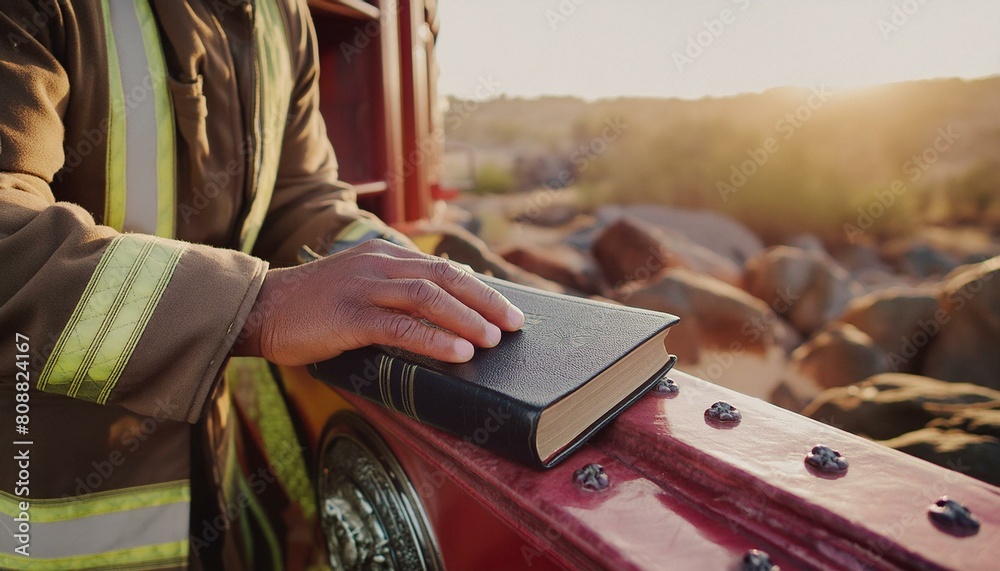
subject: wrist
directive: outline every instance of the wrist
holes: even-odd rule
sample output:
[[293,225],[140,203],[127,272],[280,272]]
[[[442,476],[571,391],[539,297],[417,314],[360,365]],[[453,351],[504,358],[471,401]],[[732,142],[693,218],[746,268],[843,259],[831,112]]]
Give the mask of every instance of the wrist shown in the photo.
[[269,269],[265,276],[252,307],[231,350],[232,356],[263,357],[261,338],[263,326],[266,320],[266,312],[270,278],[272,273]]

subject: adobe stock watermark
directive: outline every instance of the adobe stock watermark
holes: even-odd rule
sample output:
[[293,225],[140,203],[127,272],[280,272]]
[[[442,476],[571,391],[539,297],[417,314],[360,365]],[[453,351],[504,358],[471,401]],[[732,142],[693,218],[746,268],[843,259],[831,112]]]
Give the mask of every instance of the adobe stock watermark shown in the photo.
[[22,44],[29,42],[28,36],[36,39],[43,31],[47,33],[46,29],[52,20],[60,18],[60,8],[55,0],[43,0],[34,4],[37,8],[30,18],[23,16],[18,20],[13,22],[23,34],[13,31],[7,33],[6,42],[17,52]]
[[877,22],[878,29],[884,42],[888,42],[891,37],[911,22],[913,17],[927,4],[929,0],[906,0],[894,3],[888,16],[884,18],[880,18]]
[[[635,268],[613,284],[612,290],[621,292],[618,301],[626,304],[634,294],[637,288],[635,284],[644,282],[656,275],[663,269],[668,267],[668,263],[677,255],[662,246],[652,246],[647,249],[648,254],[643,263]],[[633,285],[626,287],[629,283]]]
[[949,293],[945,298],[950,305],[950,309],[939,307],[930,319],[925,321],[918,319],[916,323],[917,329],[908,336],[900,337],[900,350],[887,353],[887,359],[890,367],[897,372],[906,364],[918,355],[921,350],[930,344],[933,339],[939,334],[943,326],[950,322],[953,316],[964,309],[968,303],[983,290],[984,284],[993,278],[995,272],[989,271],[980,278],[967,283],[957,290]]
[[[438,125],[427,137],[421,138],[416,149],[412,150],[404,159],[401,171],[389,171],[385,173],[385,179],[391,187],[400,188],[405,179],[413,175],[419,167],[425,163],[444,144],[446,129]],[[454,130],[459,128],[479,107],[484,101],[498,93],[503,83],[495,79],[493,74],[479,76],[473,89],[471,98],[459,100],[457,105],[449,110],[445,121],[448,129]]]
[[[185,201],[178,205],[178,211],[185,224],[190,224],[193,218],[198,216],[226,189],[230,188],[231,182],[244,170],[244,160],[230,159],[223,168],[211,171],[207,175],[205,184],[199,187],[193,187],[189,203]],[[249,150],[245,142],[240,145],[241,156],[245,157]]]
[[189,538],[190,544],[196,553],[209,546],[221,537],[223,532],[231,526],[260,495],[272,484],[277,481],[279,469],[285,465],[295,461],[305,448],[286,440],[274,459],[265,467],[261,467],[247,476],[245,488],[239,485],[235,494],[224,506],[220,506],[221,512],[212,519],[202,520],[200,533],[195,535],[193,528]]
[[547,10],[545,16],[550,28],[554,31],[566,23],[568,19],[575,15],[580,6],[586,3],[589,0],[560,0],[554,7]]
[[121,466],[157,431],[163,422],[167,421],[171,414],[179,405],[165,400],[161,397],[156,399],[156,405],[151,415],[145,417],[136,425],[131,427],[119,436],[119,446],[109,452],[106,458],[97,460],[91,462],[92,472],[75,479],[76,487],[73,494],[64,494],[63,498],[70,500],[81,500],[85,495],[100,491],[105,483],[114,473]]
[[399,4],[394,2],[380,4],[378,20],[370,20],[363,25],[357,25],[353,28],[354,34],[349,42],[341,40],[339,47],[342,55],[347,63],[351,63],[353,58],[360,54],[376,40],[378,39],[388,20],[387,16],[399,16]]
[[[897,548],[897,544],[902,541],[909,529],[926,521],[926,513],[918,510],[904,509],[898,510],[899,518],[895,521],[882,527],[875,538],[867,538],[864,545],[857,543],[853,544],[862,550],[874,561],[882,560],[886,553]],[[971,466],[963,464],[963,460],[960,456],[957,460],[948,460],[944,467],[948,469],[941,478],[935,481],[932,486],[916,488],[912,496],[912,506],[930,505],[935,499],[949,494],[949,486],[959,482],[962,474],[971,471]]]
[[813,87],[803,103],[776,121],[772,134],[762,140],[759,146],[746,149],[747,159],[730,165],[730,173],[728,179],[720,179],[715,183],[721,199],[725,202],[742,187],[766,164],[770,157],[781,149],[781,141],[786,142],[792,139],[795,135],[829,100],[833,95],[823,84],[818,87]]
[[[873,199],[866,205],[857,208],[857,216],[854,223],[844,223],[842,227],[849,241],[852,245],[869,230],[895,203],[897,198],[906,193],[909,189],[901,177],[891,182],[888,189],[877,190],[873,192]],[[939,128],[933,141],[920,152],[914,155],[901,165],[901,170],[912,184],[917,181],[954,146],[955,141],[961,138],[961,134],[955,132],[950,124],[945,128]]]
[[[682,73],[699,58],[722,36],[729,27],[736,22],[738,12],[728,7],[722,9],[716,17],[703,20],[701,30],[687,37],[685,47],[681,50],[673,50],[672,55],[672,60],[678,72]],[[745,11],[750,5],[750,0],[730,0],[732,4],[738,8],[739,12]]]
[[166,90],[166,77],[146,74],[140,83],[135,85],[125,93],[122,101],[112,101],[113,106],[108,117],[102,117],[96,127],[82,132],[82,136],[72,147],[67,143],[64,147],[64,163],[62,167],[55,175],[56,181],[61,182],[66,175],[71,173],[83,163],[94,151],[99,149],[108,136],[113,121],[117,118],[127,118],[133,110],[141,104],[158,89]]
[[[381,22],[376,20],[370,20],[364,26],[358,25],[354,27],[354,35],[351,42],[342,41],[339,47],[342,55],[347,63],[351,63],[353,58],[358,55],[374,41],[379,37],[382,27]],[[390,3],[394,10],[397,5],[394,3]]]
[[541,214],[543,209],[554,203],[560,196],[566,192],[566,188],[575,183],[578,175],[586,171],[592,163],[609,150],[630,125],[619,115],[606,120],[600,135],[596,136],[589,141],[581,144],[569,154],[569,159],[574,168],[562,168],[554,182],[550,181],[543,184],[541,191],[533,194],[523,206],[520,213],[514,217],[515,221],[513,229],[515,233],[522,233],[524,229],[524,223],[538,218]]
[[[745,321],[740,328],[741,335],[749,340],[748,345],[755,344],[780,321],[780,315],[787,313],[800,298],[801,294],[793,291],[789,285],[783,289],[779,287],[775,289],[775,296],[770,305],[771,311],[753,317]],[[721,381],[723,374],[734,366],[737,358],[746,352],[747,344],[740,340],[735,340],[730,343],[727,351],[720,353],[712,351],[711,356],[711,361],[705,364],[700,364],[695,371],[697,377],[713,382]]]

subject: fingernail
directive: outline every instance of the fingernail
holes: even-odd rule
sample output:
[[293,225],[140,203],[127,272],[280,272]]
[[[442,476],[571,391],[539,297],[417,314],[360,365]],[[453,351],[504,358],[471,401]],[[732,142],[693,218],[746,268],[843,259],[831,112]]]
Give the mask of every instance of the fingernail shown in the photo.
[[454,342],[454,350],[457,357],[463,361],[467,361],[471,359],[474,353],[474,347],[470,342],[464,339],[456,339]]
[[514,327],[519,328],[524,324],[524,320],[525,318],[523,313],[520,309],[513,305],[510,305],[508,309],[508,320]]
[[495,346],[500,342],[501,336],[501,330],[495,325],[491,323],[488,323],[487,326],[486,336],[488,344],[491,347]]

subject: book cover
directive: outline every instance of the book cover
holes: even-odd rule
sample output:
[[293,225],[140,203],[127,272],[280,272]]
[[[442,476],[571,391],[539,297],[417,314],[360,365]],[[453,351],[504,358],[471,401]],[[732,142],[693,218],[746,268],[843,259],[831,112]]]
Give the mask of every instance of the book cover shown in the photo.
[[662,344],[668,328],[678,322],[677,316],[552,293],[477,274],[478,278],[499,291],[525,313],[525,325],[519,332],[505,332],[499,346],[478,350],[470,362],[459,364],[446,363],[391,347],[373,346],[351,351],[309,367],[311,375],[324,382],[451,433],[490,450],[529,465],[549,468],[557,463],[640,396],[668,371],[675,361]]

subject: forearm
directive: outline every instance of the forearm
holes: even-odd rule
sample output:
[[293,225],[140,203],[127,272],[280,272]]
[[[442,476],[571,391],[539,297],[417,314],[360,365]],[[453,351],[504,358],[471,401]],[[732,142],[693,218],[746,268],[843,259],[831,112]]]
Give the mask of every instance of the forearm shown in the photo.
[[[97,224],[81,208],[65,203],[50,203],[18,188],[12,176],[0,173],[0,258],[5,262],[5,274],[0,287],[0,336],[12,338],[17,332],[35,338],[33,360],[35,388],[93,402],[118,404],[148,415],[157,400],[176,402],[176,419],[197,420],[221,366],[252,307],[267,267],[262,261],[239,253],[136,234],[121,234]],[[13,358],[0,359],[0,378],[13,379]]]

